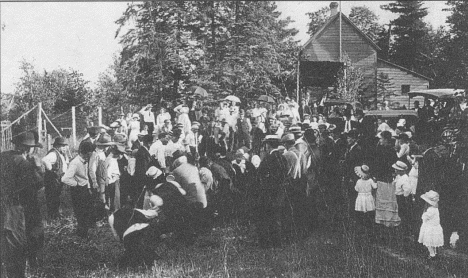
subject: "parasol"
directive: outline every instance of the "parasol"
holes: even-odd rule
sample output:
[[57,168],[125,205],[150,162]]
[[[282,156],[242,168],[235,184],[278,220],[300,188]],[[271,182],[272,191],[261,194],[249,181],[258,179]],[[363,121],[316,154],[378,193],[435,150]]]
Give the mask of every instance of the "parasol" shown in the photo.
[[265,95],[261,95],[258,99],[258,101],[261,101],[269,103],[275,103],[275,101],[273,97]]
[[239,102],[239,103],[241,102],[239,98],[235,96],[231,95],[230,95],[226,97],[225,100],[235,102]]
[[199,86],[198,85],[194,91],[193,90],[194,95],[197,95],[201,97],[205,98],[209,96],[206,90],[203,88]]

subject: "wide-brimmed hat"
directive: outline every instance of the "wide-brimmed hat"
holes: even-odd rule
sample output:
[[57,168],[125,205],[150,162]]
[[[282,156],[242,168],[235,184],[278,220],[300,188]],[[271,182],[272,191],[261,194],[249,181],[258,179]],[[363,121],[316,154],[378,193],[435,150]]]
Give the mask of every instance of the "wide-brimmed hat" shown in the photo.
[[91,135],[89,136],[94,136],[98,134],[99,132],[100,134],[100,130],[101,128],[97,126],[91,126],[87,128],[87,132]]
[[398,139],[409,140],[409,138],[408,134],[404,133],[400,133],[396,138]]
[[290,133],[288,133],[284,135],[283,136],[281,139],[281,143],[290,142],[294,142],[295,140],[294,134]]
[[38,143],[33,132],[26,132],[21,134],[13,138],[12,142],[16,145],[22,145],[30,147],[37,147],[42,148],[42,144]]
[[69,144],[67,142],[66,144],[65,138],[61,137],[56,137],[53,143],[53,146],[65,146]]
[[146,172],[146,176],[150,177],[154,179],[156,179],[158,177],[162,174],[162,171],[156,167],[155,166],[151,166]]
[[439,194],[436,192],[432,190],[429,191],[421,195],[421,198],[427,202],[428,203],[434,206],[437,206],[439,199]]
[[277,135],[266,135],[263,141],[266,142],[280,142],[281,138]]
[[121,127],[121,126],[120,122],[116,121],[115,121],[110,124],[110,128],[117,128]]
[[124,145],[120,144],[116,144],[114,147],[116,151],[117,151],[123,154],[126,153],[126,147]]
[[398,161],[392,165],[392,169],[393,168],[397,170],[406,171],[408,168],[407,164],[402,161]]
[[365,178],[369,177],[369,166],[365,165],[361,165],[363,166],[356,166],[354,169],[355,172],[357,176],[361,178]]
[[377,137],[381,139],[385,139],[390,140],[392,137],[392,133],[389,131],[383,131],[379,133],[378,132]]
[[[186,195],[187,194],[186,192],[181,186],[175,179],[174,175],[170,174],[166,177],[166,181],[169,183],[173,184],[179,191],[182,195]],[[159,185],[155,187],[157,188],[161,185]]]
[[132,116],[133,119],[137,118],[139,120],[140,119],[140,115],[136,113],[135,112]]
[[123,134],[115,134],[113,137],[113,141],[119,144],[125,144],[127,140],[127,137]]
[[406,120],[404,119],[399,119],[398,124],[397,122],[397,127],[401,127],[399,126],[404,127],[406,124]]
[[193,124],[192,123],[191,129],[199,130],[199,125]]
[[292,126],[289,128],[289,132],[293,133],[294,134],[301,134],[303,133],[301,127],[297,126]]
[[150,198],[151,207],[153,208],[157,207],[161,207],[163,204],[164,203],[162,198],[160,196],[156,195],[152,195]]
[[104,134],[102,134],[98,139],[95,144],[98,146],[108,146],[115,145],[116,143],[112,141],[112,139],[110,135],[106,133]]

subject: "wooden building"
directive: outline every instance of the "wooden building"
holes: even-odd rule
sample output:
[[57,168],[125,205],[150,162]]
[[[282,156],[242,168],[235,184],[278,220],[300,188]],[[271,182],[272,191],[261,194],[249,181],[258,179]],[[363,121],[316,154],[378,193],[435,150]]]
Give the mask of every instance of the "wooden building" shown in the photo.
[[415,90],[421,90],[429,88],[429,83],[431,79],[425,76],[390,62],[379,58],[377,65],[377,71],[379,76],[382,73],[387,75],[391,84],[389,90],[392,94],[388,99],[390,103],[397,104],[398,102],[401,106],[405,105],[406,108],[413,108],[413,103],[416,99],[423,105],[423,97],[416,97],[410,101],[408,96],[408,92]]
[[397,65],[378,59],[378,53],[380,49],[375,43],[343,14],[338,11],[338,4],[334,2],[330,3],[331,15],[325,24],[316,32],[310,38],[302,48],[299,54],[299,83],[298,88],[300,93],[317,98],[321,97],[335,85],[339,70],[343,67],[346,55],[354,66],[360,68],[364,76],[364,86],[362,86],[362,95],[368,100],[375,101],[377,96],[377,79],[379,68],[388,75],[395,84],[391,87],[396,88],[394,92],[395,96],[389,98],[390,102],[398,102],[407,106],[409,98],[400,92],[403,85],[406,91],[408,84],[410,89],[427,88],[430,79]]

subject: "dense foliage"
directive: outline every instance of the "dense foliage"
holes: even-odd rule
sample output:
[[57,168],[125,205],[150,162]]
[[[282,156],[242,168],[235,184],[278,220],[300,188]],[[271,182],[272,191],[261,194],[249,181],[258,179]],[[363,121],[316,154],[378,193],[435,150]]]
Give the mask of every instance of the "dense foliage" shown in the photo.
[[121,38],[122,49],[120,66],[123,72],[115,77],[132,100],[154,102],[162,98],[174,98],[186,92],[191,85],[198,85],[204,87],[211,93],[218,94],[224,92],[242,97],[254,97],[262,94],[279,95],[292,94],[295,88],[295,79],[296,57],[299,45],[293,38],[297,30],[288,28],[291,19],[280,20],[276,5],[272,2],[227,1],[163,2],[146,2],[129,5],[123,15],[117,22],[120,26],[117,35],[123,29],[129,29]]

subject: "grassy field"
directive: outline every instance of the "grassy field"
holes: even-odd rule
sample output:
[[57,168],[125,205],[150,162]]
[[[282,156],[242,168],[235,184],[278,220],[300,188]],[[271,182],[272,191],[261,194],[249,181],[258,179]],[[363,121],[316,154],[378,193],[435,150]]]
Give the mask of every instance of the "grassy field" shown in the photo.
[[75,221],[67,204],[69,200],[65,190],[64,199],[65,217],[59,220],[47,222],[45,226],[46,234],[43,267],[27,270],[31,277],[468,277],[468,261],[465,255],[442,250],[442,257],[436,262],[425,260],[428,251],[420,245],[400,236],[399,228],[386,230],[380,227],[364,228],[350,221],[321,221],[309,237],[285,244],[282,248],[270,249],[259,249],[256,243],[254,227],[248,223],[234,222],[222,227],[217,227],[199,238],[193,246],[182,246],[169,237],[157,248],[161,258],[155,262],[153,266],[129,269],[118,269],[117,262],[124,248],[113,236],[106,222],[99,223],[90,232],[90,238],[87,242],[74,235]]

